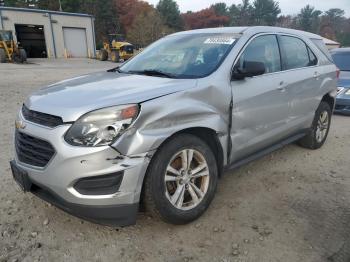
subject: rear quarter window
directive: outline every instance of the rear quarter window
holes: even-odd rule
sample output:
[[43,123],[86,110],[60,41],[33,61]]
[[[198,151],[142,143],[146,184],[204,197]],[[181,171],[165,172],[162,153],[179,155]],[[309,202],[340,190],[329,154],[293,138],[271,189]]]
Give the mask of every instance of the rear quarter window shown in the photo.
[[333,59],[323,40],[321,39],[311,39],[311,40],[322,53],[327,57],[330,62],[334,63]]

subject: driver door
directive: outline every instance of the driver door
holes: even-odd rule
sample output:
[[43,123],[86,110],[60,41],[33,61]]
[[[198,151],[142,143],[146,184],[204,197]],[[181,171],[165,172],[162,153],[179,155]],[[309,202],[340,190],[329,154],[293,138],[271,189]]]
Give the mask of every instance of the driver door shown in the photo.
[[233,97],[232,121],[231,138],[232,144],[231,163],[236,162],[250,155],[266,148],[284,138],[288,133],[286,126],[290,105],[289,98],[285,89],[286,85],[284,78],[285,73],[281,72],[281,58],[276,34],[259,35],[249,42],[237,61],[234,67],[244,71],[245,62],[262,62],[265,66],[265,73],[261,75],[252,77],[247,77],[241,80],[232,80],[231,85]]

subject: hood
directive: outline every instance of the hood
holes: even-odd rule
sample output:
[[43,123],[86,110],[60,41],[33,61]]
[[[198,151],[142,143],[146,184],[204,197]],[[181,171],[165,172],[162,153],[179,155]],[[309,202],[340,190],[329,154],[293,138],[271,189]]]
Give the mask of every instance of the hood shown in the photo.
[[338,82],[338,86],[341,87],[350,88],[350,71],[341,71],[339,77]]
[[196,86],[197,80],[193,79],[173,79],[139,75],[134,75],[122,74],[114,72],[101,72],[77,77],[59,82],[42,89],[32,94],[25,103],[28,108],[32,110],[62,117],[64,122],[76,121],[80,116],[90,111],[111,106],[135,103],[140,103],[147,100],[192,88]]

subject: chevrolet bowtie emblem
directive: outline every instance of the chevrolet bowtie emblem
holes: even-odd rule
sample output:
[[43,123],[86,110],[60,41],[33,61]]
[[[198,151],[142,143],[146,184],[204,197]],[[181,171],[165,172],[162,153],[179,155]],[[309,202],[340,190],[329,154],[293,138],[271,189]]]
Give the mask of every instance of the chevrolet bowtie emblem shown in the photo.
[[24,122],[20,120],[16,120],[15,123],[15,128],[18,129],[24,129],[26,126]]

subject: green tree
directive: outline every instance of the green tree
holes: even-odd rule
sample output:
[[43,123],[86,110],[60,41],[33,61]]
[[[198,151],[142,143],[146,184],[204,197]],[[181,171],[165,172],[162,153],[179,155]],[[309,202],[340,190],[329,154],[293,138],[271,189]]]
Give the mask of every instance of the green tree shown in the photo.
[[231,25],[238,26],[248,26],[252,24],[253,14],[253,8],[249,0],[242,0],[242,3],[237,5],[237,6],[233,4],[229,9]]
[[273,0],[255,0],[253,3],[253,12],[254,24],[257,25],[267,25],[271,26],[276,24],[278,17],[278,16],[281,12],[278,2]]
[[165,25],[164,26],[163,20],[161,16],[158,11],[153,9],[154,10],[150,10],[143,12],[139,13],[135,18],[131,27],[128,31],[127,36],[128,40],[135,44],[139,46],[144,47],[164,36],[171,32],[171,29]]
[[344,16],[345,13],[344,10],[337,8],[332,8],[334,9],[330,9],[321,17],[320,30],[320,34],[325,37],[334,40],[342,39],[344,34],[347,30],[348,27],[349,29],[349,24],[348,24],[346,19]]
[[[73,13],[81,12],[83,11],[81,7],[84,1],[82,0],[73,0],[75,1],[69,0],[61,0],[62,8],[63,11],[68,12],[75,12]],[[90,12],[92,11],[91,9]]]
[[166,25],[170,28],[172,28],[175,30],[179,30],[183,29],[184,24],[181,15],[178,4],[173,0],[160,0],[158,3],[156,8],[164,21],[165,25]]
[[226,4],[226,3],[221,2],[219,3],[214,4],[210,7],[214,9],[216,14],[219,16],[229,16],[229,8]]
[[28,7],[28,3],[24,0],[4,0],[3,3],[4,6],[17,7]]
[[298,28],[302,30],[311,32],[316,33],[318,33],[319,29],[320,20],[320,16],[322,12],[307,4],[304,8],[303,7],[297,17]]
[[40,0],[42,1],[38,1],[37,6],[39,9],[50,10],[59,11],[59,1],[57,0]]

